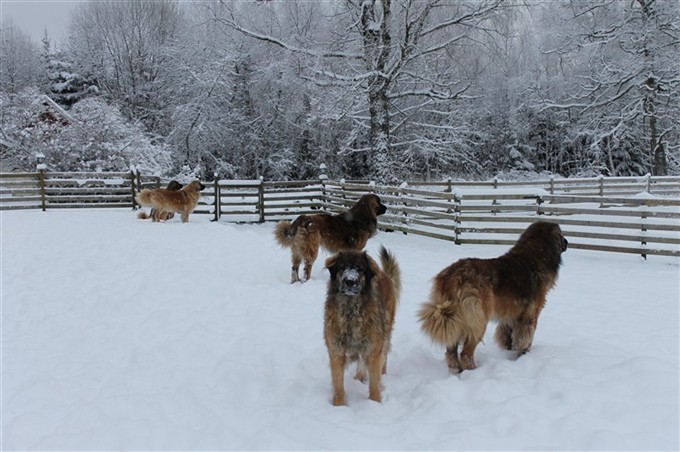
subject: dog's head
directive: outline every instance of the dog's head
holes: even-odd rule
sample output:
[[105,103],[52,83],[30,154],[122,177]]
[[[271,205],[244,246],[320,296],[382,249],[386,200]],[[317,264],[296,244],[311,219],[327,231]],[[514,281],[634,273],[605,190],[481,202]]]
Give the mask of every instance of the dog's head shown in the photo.
[[387,207],[382,203],[380,197],[375,194],[366,194],[361,197],[357,203],[357,205],[363,205],[367,206],[370,211],[373,212],[376,217],[383,214],[387,212]]
[[207,187],[198,180],[195,180],[190,183],[184,187],[185,190],[196,191],[201,191],[203,190]]
[[169,190],[180,190],[183,188],[183,184],[180,183],[174,180],[171,180],[168,184],[166,188]]
[[555,223],[543,221],[537,221],[529,226],[522,234],[515,245],[509,253],[526,255],[538,259],[554,272],[561,266],[561,255],[568,249],[568,241],[565,237],[559,225]]
[[365,252],[353,251],[342,251],[337,254],[328,258],[325,263],[325,267],[329,270],[330,274],[329,291],[342,294],[349,297],[357,296],[370,290],[371,282],[373,278],[379,270],[376,263]]

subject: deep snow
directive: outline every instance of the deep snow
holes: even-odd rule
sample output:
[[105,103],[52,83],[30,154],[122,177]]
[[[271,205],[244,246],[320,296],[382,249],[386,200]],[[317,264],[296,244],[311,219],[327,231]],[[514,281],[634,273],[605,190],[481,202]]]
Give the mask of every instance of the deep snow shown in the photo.
[[461,246],[416,236],[381,232],[366,247],[374,257],[381,243],[396,254],[402,267],[404,288],[395,328],[382,405],[367,399],[367,387],[346,375],[348,407],[332,407],[328,360],[322,336],[323,304],[327,279],[322,252],[309,283],[289,285],[289,254],[273,242],[273,225],[210,224],[208,216],[193,215],[185,225],[177,218],[161,225],[139,220],[131,210],[3,211],[2,215],[2,449],[411,449],[631,449],[678,450],[678,345],[680,288],[678,259],[609,254],[576,250],[566,251],[560,278],[541,317],[531,352],[517,360],[494,345],[491,326],[477,352],[478,370],[449,375],[441,350],[420,333],[414,312],[429,293],[431,277],[459,257],[493,257],[508,249],[502,246]]

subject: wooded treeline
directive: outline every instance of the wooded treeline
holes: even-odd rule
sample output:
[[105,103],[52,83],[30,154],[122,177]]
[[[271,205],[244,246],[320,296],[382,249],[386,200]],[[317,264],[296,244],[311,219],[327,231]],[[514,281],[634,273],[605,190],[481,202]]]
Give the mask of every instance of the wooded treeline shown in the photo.
[[[229,178],[303,179],[317,177],[320,163],[326,164],[332,177],[372,178],[381,181],[451,177],[478,178],[501,174],[511,177],[543,172],[565,176],[603,174],[615,176],[680,173],[680,3],[674,0],[509,1],[503,0],[301,0],[173,2],[118,2],[109,0],[78,3],[72,14],[67,41],[57,48],[49,35],[37,44],[12,23],[2,23],[0,82],[2,159],[18,169],[32,168],[36,151],[43,152],[54,170],[102,169],[125,170],[132,164],[151,172]],[[36,97],[47,93],[74,119],[68,124],[39,120]]]

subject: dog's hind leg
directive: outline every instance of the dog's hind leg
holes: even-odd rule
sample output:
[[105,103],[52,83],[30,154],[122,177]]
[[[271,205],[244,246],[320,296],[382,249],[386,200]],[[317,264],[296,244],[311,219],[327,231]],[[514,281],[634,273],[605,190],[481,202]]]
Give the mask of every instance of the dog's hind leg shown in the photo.
[[460,356],[461,363],[463,369],[471,370],[477,368],[474,359],[474,352],[479,341],[475,338],[468,337],[465,341],[462,348]]
[[445,355],[446,361],[449,368],[452,373],[458,373],[462,372],[463,368],[461,365],[458,354],[458,344],[453,344],[455,345],[447,347]]
[[537,322],[537,318],[520,318],[515,322],[515,327],[512,331],[512,350],[518,351],[520,355],[524,354],[529,351],[532,344]]
[[293,252],[292,256],[291,279],[291,284],[300,281],[299,274],[299,269],[301,262],[301,257],[294,252]]
[[308,281],[311,277],[312,268],[313,264],[314,261],[305,259],[304,263],[303,280],[301,281],[305,282]]
[[510,319],[501,319],[498,323],[495,332],[494,337],[496,342],[498,346],[506,350],[512,350],[513,321]]

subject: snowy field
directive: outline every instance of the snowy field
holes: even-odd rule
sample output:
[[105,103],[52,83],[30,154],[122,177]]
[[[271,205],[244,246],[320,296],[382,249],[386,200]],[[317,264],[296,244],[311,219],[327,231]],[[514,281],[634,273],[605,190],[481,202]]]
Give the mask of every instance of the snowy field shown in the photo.
[[421,237],[382,232],[369,241],[368,252],[374,256],[382,243],[396,254],[402,267],[404,288],[396,322],[382,405],[368,400],[366,386],[346,376],[348,407],[332,407],[328,357],[322,338],[323,308],[327,278],[322,253],[309,283],[289,285],[289,253],[274,244],[271,225],[210,224],[208,216],[193,215],[187,225],[175,219],[161,225],[139,220],[130,210],[3,211],[2,218],[2,450],[44,449],[74,450],[245,449],[292,450],[326,449],[405,450],[537,449],[542,450],[679,450],[679,261],[674,259],[567,250],[557,286],[548,296],[531,352],[517,360],[494,345],[492,327],[477,350],[477,370],[449,375],[440,347],[432,345],[420,332],[414,313],[429,293],[431,277],[455,260],[466,256],[493,257],[508,249],[500,246],[460,246]]

